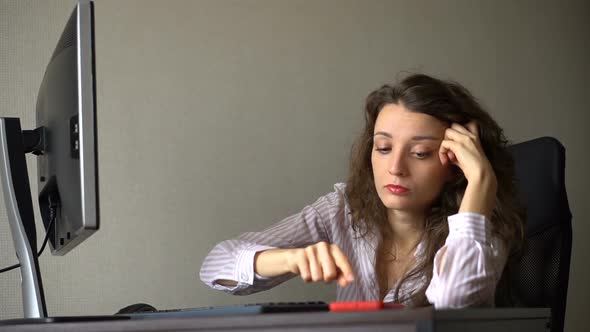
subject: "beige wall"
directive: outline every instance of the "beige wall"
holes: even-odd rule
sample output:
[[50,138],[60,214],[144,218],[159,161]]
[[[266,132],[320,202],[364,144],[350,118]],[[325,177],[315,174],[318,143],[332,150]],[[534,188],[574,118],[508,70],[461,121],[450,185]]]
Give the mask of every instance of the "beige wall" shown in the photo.
[[[419,70],[464,82],[483,102],[514,142],[546,135],[557,137],[567,148],[567,186],[573,215],[574,239],[566,328],[570,331],[581,330],[589,291],[590,270],[582,258],[589,252],[590,210],[584,194],[589,186],[587,114],[588,102],[590,7],[587,1],[349,1],[335,0],[313,1],[228,1],[98,0],[96,4],[96,45],[100,183],[102,229],[64,258],[44,254],[41,263],[50,315],[109,314],[130,303],[147,302],[160,308],[183,307],[275,300],[333,300],[333,287],[305,285],[297,280],[253,297],[232,297],[209,290],[197,278],[202,258],[216,242],[244,231],[261,229],[299,210],[346,178],[350,143],[362,125],[361,105],[368,92],[405,70]],[[73,5],[73,1],[0,0],[0,116],[20,116],[26,128],[33,127],[35,98],[45,67]],[[18,270],[0,276],[0,319],[22,316]],[[12,264],[15,259],[4,208],[0,204],[0,266]],[[31,178],[35,175],[34,159],[29,157]]]

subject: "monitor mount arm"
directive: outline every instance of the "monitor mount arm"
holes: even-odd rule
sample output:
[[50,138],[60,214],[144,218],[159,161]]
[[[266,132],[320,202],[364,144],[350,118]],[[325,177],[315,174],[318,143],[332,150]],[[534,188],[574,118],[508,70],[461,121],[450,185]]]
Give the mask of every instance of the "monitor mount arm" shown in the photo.
[[37,254],[36,232],[32,201],[25,155],[29,152],[39,155],[44,153],[45,141],[45,128],[40,128],[30,131],[21,131],[20,118],[0,118],[0,176],[2,180],[6,209],[16,252],[21,268],[21,277],[23,312],[25,318],[47,318],[47,312]]
[[33,130],[23,130],[22,133],[23,138],[24,150],[25,154],[28,153],[32,153],[36,155],[41,155],[45,153],[46,149],[46,127],[40,127]]

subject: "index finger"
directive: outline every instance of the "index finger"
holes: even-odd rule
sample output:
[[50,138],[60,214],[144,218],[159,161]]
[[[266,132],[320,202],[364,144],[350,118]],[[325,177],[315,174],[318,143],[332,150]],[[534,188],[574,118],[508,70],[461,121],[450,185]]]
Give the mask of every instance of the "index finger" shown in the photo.
[[478,138],[479,138],[479,132],[477,122],[473,120],[466,124],[465,127],[474,135]]
[[[450,128],[451,128],[462,134],[469,136],[469,137],[476,138],[475,136],[467,126],[468,125],[463,126],[457,123],[453,123]],[[446,132],[445,133],[446,135]]]
[[347,257],[342,252],[339,247],[335,245],[331,245],[331,253],[335,263],[337,267],[341,270],[347,281],[354,281],[354,274],[350,263]]

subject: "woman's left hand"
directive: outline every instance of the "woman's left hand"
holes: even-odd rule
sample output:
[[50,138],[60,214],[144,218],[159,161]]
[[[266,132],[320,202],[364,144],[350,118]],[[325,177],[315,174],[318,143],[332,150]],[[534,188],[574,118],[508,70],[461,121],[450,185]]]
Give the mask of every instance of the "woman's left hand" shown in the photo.
[[446,129],[444,140],[442,142],[439,151],[439,157],[443,165],[450,163],[459,167],[466,177],[468,184],[461,206],[460,211],[476,212],[489,216],[495,202],[495,198],[497,187],[497,180],[494,171],[481,146],[479,138],[479,131],[476,122],[472,121],[463,126],[453,122],[451,127]]
[[474,121],[467,123],[465,127],[453,122],[451,127],[446,129],[444,140],[442,142],[439,151],[439,156],[443,165],[451,163],[459,167],[463,172],[468,182],[480,181],[482,177],[495,175],[493,169],[484,152],[479,140],[479,133],[477,124]]

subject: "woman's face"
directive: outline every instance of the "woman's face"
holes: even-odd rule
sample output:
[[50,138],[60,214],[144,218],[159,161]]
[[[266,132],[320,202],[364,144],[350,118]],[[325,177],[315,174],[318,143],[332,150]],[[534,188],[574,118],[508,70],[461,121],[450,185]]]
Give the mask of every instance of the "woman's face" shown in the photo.
[[451,172],[449,164],[443,166],[438,155],[439,148],[447,127],[446,124],[427,114],[408,111],[403,105],[387,104],[382,109],[377,118],[374,130],[373,147],[371,159],[376,190],[383,204],[389,209],[422,213],[431,206],[442,190],[444,183],[451,178]]

